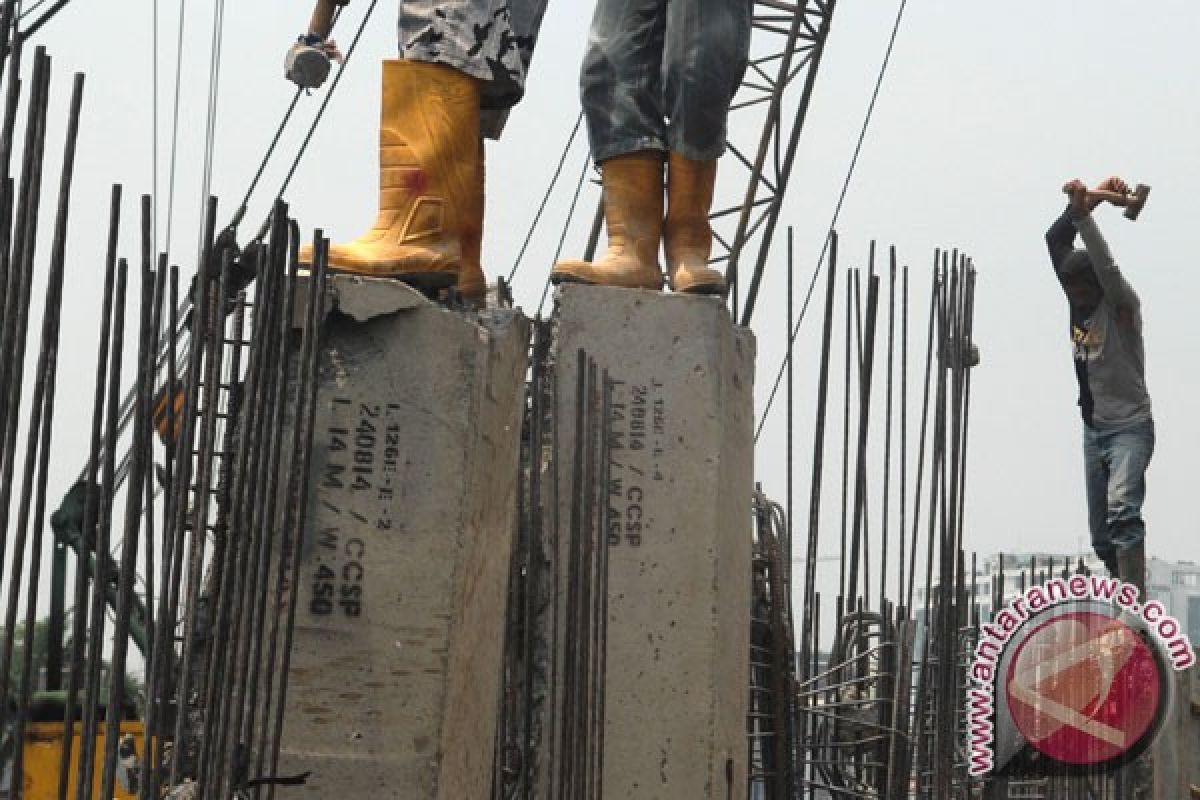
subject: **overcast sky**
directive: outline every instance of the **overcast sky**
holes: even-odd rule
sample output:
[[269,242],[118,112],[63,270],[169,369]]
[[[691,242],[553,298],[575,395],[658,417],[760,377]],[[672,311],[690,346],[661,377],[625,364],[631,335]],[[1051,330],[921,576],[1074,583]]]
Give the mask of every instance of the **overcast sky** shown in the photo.
[[[1062,208],[1061,184],[1076,175],[1091,184],[1112,173],[1155,186],[1149,205],[1136,225],[1104,206],[1098,218],[1123,270],[1144,301],[1147,374],[1159,433],[1146,504],[1151,555],[1200,561],[1200,530],[1192,506],[1200,429],[1196,415],[1198,334],[1191,323],[1193,300],[1200,292],[1193,190],[1200,185],[1200,116],[1195,78],[1200,72],[1200,5],[1184,0],[1131,4],[1114,0],[1015,0],[1000,7],[952,0],[911,1],[839,225],[844,266],[865,266],[868,243],[895,244],[913,273],[912,385],[916,383],[932,252],[941,245],[969,252],[978,270],[976,336],[984,361],[973,374],[966,542],[982,554],[1028,549],[1077,552],[1087,541],[1076,389],[1068,348],[1066,305],[1047,262],[1042,233]],[[73,70],[88,74],[72,222],[53,497],[60,497],[84,463],[109,185],[125,184],[125,255],[136,258],[136,197],[159,183],[158,246],[164,248],[178,3],[159,3],[158,151],[152,145],[152,4],[146,0],[122,2],[118,20],[110,3],[76,0],[38,37],[55,58],[55,117],[63,118]],[[504,139],[488,146],[489,203],[484,260],[490,278],[508,271],[578,113],[577,75],[591,10],[585,0],[550,0],[526,99],[515,111]],[[782,221],[796,227],[796,283],[808,285],[899,6],[894,0],[841,1],[818,81]],[[337,241],[356,237],[372,223],[375,206],[378,61],[394,55],[396,2],[382,0],[287,196],[306,231],[320,225]],[[222,224],[240,200],[294,91],[281,75],[284,51],[308,22],[308,2],[229,3],[221,52],[212,189],[222,200]],[[194,270],[213,21],[212,3],[188,3],[171,253],[187,272]],[[535,309],[585,154],[577,140],[557,192],[514,284],[518,305]],[[759,336],[758,391],[760,411],[783,354],[784,252],[781,227],[754,326]],[[809,472],[819,321],[815,309],[800,331],[797,367],[797,518],[803,520]],[[253,204],[241,238],[255,230],[324,92],[305,97]],[[784,495],[783,407],[769,418],[757,453],[758,478],[776,499]],[[579,255],[597,198],[589,184],[566,238],[565,254]],[[370,2],[354,0],[334,36],[345,46]],[[840,397],[834,394],[829,446],[840,443]],[[832,515],[819,549],[836,555]],[[48,150],[61,151],[61,126],[55,126]],[[747,117],[737,123],[743,136],[761,123]]]

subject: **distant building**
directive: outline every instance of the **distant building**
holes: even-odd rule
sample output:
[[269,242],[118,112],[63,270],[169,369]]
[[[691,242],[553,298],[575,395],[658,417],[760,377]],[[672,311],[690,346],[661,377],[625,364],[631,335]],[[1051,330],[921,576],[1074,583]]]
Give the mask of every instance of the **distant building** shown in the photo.
[[1200,643],[1200,565],[1188,561],[1170,562],[1151,557],[1147,562],[1147,592],[1151,599],[1160,601],[1179,623],[1194,646]]
[[[981,620],[988,621],[994,612],[993,603],[1000,579],[1002,561],[1004,582],[1001,598],[1004,603],[1029,586],[1067,573],[1073,574],[1082,569],[1090,574],[1107,575],[1106,569],[1097,557],[1090,553],[1067,556],[1062,554],[1030,553],[996,555],[985,558],[978,564],[973,586],[974,600]],[[1147,560],[1147,593],[1150,599],[1159,601],[1179,623],[1194,645],[1200,644],[1200,565],[1188,561],[1172,562],[1151,556]],[[918,620],[924,621],[925,589],[918,589],[916,593],[916,615]]]

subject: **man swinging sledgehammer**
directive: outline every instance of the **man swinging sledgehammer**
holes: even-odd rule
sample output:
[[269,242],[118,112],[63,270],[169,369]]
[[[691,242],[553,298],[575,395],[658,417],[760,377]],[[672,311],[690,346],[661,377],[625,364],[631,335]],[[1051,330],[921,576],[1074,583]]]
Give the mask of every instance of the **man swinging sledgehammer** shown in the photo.
[[[1126,216],[1134,220],[1143,207],[1149,188],[1140,186],[1132,193],[1125,181],[1112,176],[1091,191],[1078,179],[1069,181],[1062,189],[1070,198],[1067,208],[1045,233],[1051,259],[1069,303],[1071,336],[1083,424],[1086,489],[1092,546],[1112,575],[1137,586],[1145,603],[1145,526],[1141,511],[1145,493],[1144,475],[1154,450],[1155,432],[1150,398],[1145,384],[1141,301],[1120,270],[1091,213],[1104,200],[1127,208]],[[1085,249],[1074,249],[1075,234],[1081,235]]]

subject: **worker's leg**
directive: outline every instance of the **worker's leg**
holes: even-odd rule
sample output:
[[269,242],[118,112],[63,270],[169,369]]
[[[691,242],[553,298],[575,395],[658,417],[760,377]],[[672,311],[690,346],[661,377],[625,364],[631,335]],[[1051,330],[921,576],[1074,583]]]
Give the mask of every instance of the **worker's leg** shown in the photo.
[[674,0],[668,4],[664,56],[664,106],[668,120],[667,141],[670,150],[694,161],[709,161],[719,157],[725,148],[728,109],[741,81],[747,62],[751,31],[751,0]]
[[1086,494],[1088,511],[1088,523],[1093,550],[1105,565],[1111,575],[1117,575],[1117,564],[1115,547],[1110,538],[1107,517],[1107,498],[1109,479],[1108,462],[1104,434],[1089,428],[1085,425],[1083,431],[1083,444]]
[[1109,456],[1109,469],[1106,504],[1109,537],[1119,552],[1141,545],[1145,537],[1145,526],[1141,511],[1145,495],[1145,471],[1153,454],[1155,439],[1153,420],[1148,420],[1130,428],[1112,433],[1107,449]]
[[[464,215],[473,205],[473,195],[479,191],[479,82],[459,70],[440,64],[407,60],[390,60],[383,62],[379,150],[380,175],[378,213],[375,224],[367,233],[348,243],[332,245],[329,252],[329,266],[336,270],[382,277],[395,277],[429,290],[454,285],[461,270]],[[311,263],[312,248],[301,248],[301,263]]]
[[556,263],[550,280],[658,290],[663,285],[658,260],[663,220],[665,124],[661,98],[661,62],[667,0],[597,0],[581,75],[581,100],[588,127],[592,158],[601,165],[604,211],[608,235],[607,251],[593,262],[569,259]]
[[479,80],[481,108],[485,111],[481,122],[483,135],[498,139],[505,117],[504,111],[517,103],[524,94],[526,78],[547,0],[401,0],[398,27],[399,52],[402,59],[432,62],[453,67]]
[[751,31],[751,4],[745,0],[677,0],[668,4],[664,60],[664,104],[668,118],[667,138],[671,152],[668,161],[668,207],[664,230],[664,241],[670,284],[675,291],[720,294],[725,290],[724,276],[707,265],[711,255],[712,233],[709,220],[716,176],[716,161],[725,148],[727,111],[740,83],[746,65]]
[[[477,80],[480,111],[475,137],[499,139],[512,106],[521,99],[547,0],[401,0],[398,27],[399,48],[402,59],[447,65]],[[458,274],[458,291],[474,303],[481,303],[485,289],[485,278],[481,262],[484,207],[484,171],[483,144],[479,142],[475,156],[462,158],[470,166],[469,189],[463,195],[458,211],[461,259]]]
[[661,71],[663,42],[668,4],[667,0],[597,0],[580,78],[581,100],[587,123],[593,159],[600,164],[612,158],[642,151],[666,149],[665,113],[662,103]]
[[601,257],[592,262],[568,259],[555,263],[550,279],[556,283],[566,281],[626,288],[660,290],[663,284],[658,259],[663,223],[663,154],[656,149],[613,156],[602,164],[603,204],[608,236],[608,248]]

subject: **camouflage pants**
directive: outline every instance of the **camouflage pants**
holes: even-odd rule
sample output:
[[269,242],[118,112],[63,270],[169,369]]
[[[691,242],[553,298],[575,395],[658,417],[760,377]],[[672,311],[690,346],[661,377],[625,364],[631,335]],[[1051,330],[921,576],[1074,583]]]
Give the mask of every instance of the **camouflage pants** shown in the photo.
[[724,152],[728,109],[746,68],[750,43],[752,0],[598,0],[581,75],[581,97],[587,120],[593,158],[599,163],[616,155],[649,149],[674,151],[694,160],[714,160]]
[[526,78],[547,0],[401,0],[398,27],[400,58],[445,64],[481,80],[482,131],[485,136],[498,139],[510,108],[520,100],[524,93]]

